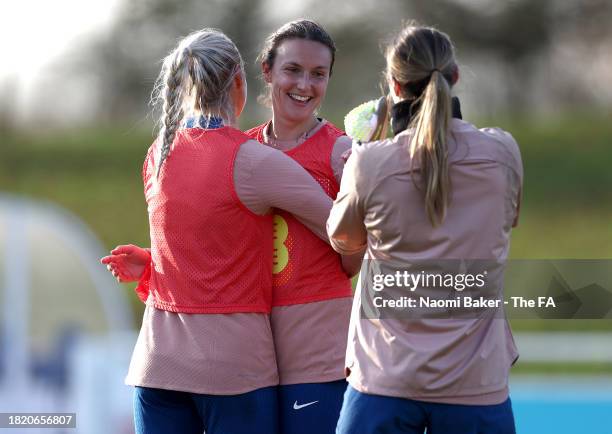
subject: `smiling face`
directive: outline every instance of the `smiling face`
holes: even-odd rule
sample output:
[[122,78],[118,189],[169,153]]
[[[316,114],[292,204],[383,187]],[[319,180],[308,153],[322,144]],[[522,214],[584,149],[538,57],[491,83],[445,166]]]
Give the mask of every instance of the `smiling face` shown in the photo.
[[271,87],[271,93],[272,105],[275,118],[282,118],[285,122],[296,123],[307,122],[323,101],[329,80],[332,56],[330,49],[322,43],[303,39],[289,39],[284,41],[278,46],[272,67],[266,63],[262,64],[265,80]]

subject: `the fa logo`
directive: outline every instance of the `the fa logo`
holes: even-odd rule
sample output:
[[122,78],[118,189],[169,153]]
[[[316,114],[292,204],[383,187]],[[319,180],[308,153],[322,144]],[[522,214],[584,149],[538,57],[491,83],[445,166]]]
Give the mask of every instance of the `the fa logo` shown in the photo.
[[538,307],[542,307],[546,308],[551,307],[555,308],[556,306],[553,297],[538,297]]

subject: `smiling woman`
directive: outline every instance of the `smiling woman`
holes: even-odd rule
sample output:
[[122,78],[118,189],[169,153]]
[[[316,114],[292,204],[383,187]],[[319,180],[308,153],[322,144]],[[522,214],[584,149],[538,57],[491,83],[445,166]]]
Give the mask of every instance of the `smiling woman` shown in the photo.
[[318,120],[313,116],[314,110],[319,107],[325,94],[329,79],[332,60],[332,55],[328,47],[318,42],[300,39],[292,39],[284,42],[278,47],[274,64],[263,63],[263,74],[266,82],[269,86],[273,106],[277,108],[273,116],[273,125],[272,132],[275,138],[282,140],[292,136],[292,131],[284,131],[280,138],[278,130],[284,130],[280,124],[294,124],[292,129],[301,129],[310,130],[318,124]]
[[[346,384],[343,366],[352,293],[349,276],[356,273],[362,256],[341,257],[332,250],[325,235],[320,239],[307,230],[293,215],[279,210],[274,217],[275,227],[273,294],[271,321],[280,382],[278,392],[281,431],[285,434],[334,433]],[[343,167],[342,153],[351,147],[351,140],[341,131],[325,119],[318,118],[316,112],[324,100],[335,60],[335,45],[329,34],[318,24],[309,20],[302,19],[287,23],[269,36],[259,57],[267,91],[261,99],[273,108],[271,120],[246,132],[249,136],[269,146],[282,150],[307,170],[331,198],[336,198]],[[292,183],[286,177],[277,182]]]
[[268,37],[258,58],[261,65],[263,78],[267,86],[266,92],[259,99],[264,105],[273,107],[273,118],[267,133],[275,140],[294,140],[306,139],[301,135],[310,135],[320,122],[315,116],[315,112],[322,104],[332,72],[335,59],[335,45],[328,33],[316,23],[308,20],[298,20],[286,24]]

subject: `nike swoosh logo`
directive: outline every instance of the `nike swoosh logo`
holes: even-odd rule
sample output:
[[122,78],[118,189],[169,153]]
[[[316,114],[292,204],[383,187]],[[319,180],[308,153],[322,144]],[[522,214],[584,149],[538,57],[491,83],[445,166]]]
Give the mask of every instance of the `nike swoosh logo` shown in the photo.
[[301,409],[317,403],[319,402],[317,401],[315,401],[303,404],[298,404],[298,403],[296,400],[292,408],[295,410],[299,410]]

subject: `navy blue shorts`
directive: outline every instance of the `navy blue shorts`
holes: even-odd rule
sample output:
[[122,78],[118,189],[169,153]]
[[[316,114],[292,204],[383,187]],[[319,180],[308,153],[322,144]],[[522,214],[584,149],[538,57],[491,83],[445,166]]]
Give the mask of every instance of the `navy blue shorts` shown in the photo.
[[426,429],[428,434],[515,434],[515,426],[511,403],[509,398],[503,403],[495,405],[465,405],[433,403],[407,399],[366,394],[359,392],[349,385],[345,395],[336,434],[423,434]]
[[284,385],[278,386],[278,390],[280,430],[281,434],[333,434],[336,428],[344,395],[347,385],[345,379],[331,382],[306,384]]
[[239,395],[209,395],[150,388],[136,387],[134,397],[134,411],[135,433],[140,434],[202,434],[205,430],[206,434],[251,434],[255,433],[278,434],[278,406],[276,385]]

